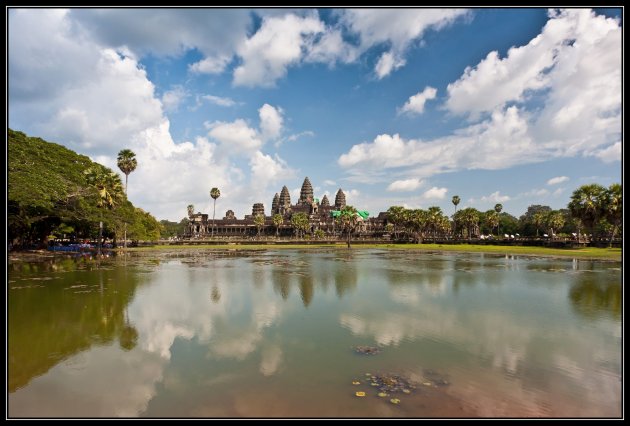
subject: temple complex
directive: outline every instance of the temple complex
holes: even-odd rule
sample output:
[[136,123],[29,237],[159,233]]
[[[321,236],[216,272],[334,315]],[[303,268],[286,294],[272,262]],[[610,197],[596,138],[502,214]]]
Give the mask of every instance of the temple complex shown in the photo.
[[[321,200],[315,197],[312,184],[307,176],[302,185],[299,198],[295,204],[291,204],[291,197],[287,187],[283,186],[280,192],[274,195],[268,217],[263,203],[255,203],[252,207],[252,215],[247,215],[242,219],[237,219],[232,210],[228,210],[223,218],[214,220],[214,235],[221,237],[248,237],[258,235],[258,229],[254,222],[254,218],[260,215],[264,217],[264,225],[261,231],[261,235],[278,235],[284,237],[294,236],[296,232],[292,225],[291,219],[295,214],[303,213],[308,217],[309,227],[306,234],[314,234],[317,230],[321,230],[327,238],[340,235],[340,230],[334,219],[346,205],[346,196],[341,188],[336,192],[334,205],[330,205],[329,198],[325,194]],[[189,223],[185,237],[192,238],[203,238],[212,235],[213,218],[208,219],[208,214],[189,212]],[[385,224],[385,217],[383,212],[377,218],[369,218],[367,212],[361,211],[360,223],[357,230],[359,234],[372,234],[383,231]],[[277,230],[272,217],[276,215],[280,215],[283,220]]]

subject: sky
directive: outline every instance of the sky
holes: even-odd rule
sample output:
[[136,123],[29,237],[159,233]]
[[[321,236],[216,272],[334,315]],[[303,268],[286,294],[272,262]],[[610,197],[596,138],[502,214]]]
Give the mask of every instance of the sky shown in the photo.
[[190,203],[200,212],[212,214],[211,188],[218,187],[222,194],[216,202],[217,219],[231,208],[239,219],[251,212],[253,203],[262,202],[268,216],[273,197],[286,184],[295,204],[304,178],[309,177],[317,198],[327,195],[331,202],[340,187],[346,193],[347,203],[374,216],[394,205],[424,209],[438,205],[447,216],[454,212],[452,196],[460,196],[458,209],[472,207],[485,212],[501,202],[504,211],[518,217],[534,204],[565,208],[574,189],[594,182],[605,186],[622,181],[622,9],[472,8],[355,9],[103,8],[8,8],[7,13],[8,124],[10,128],[65,146],[121,173],[115,164],[119,150],[132,149],[139,167],[129,175],[128,199],[160,220],[181,221]]

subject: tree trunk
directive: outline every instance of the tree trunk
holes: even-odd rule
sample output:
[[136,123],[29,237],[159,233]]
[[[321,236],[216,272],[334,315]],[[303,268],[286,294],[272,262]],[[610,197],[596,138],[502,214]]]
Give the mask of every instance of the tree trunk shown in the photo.
[[213,210],[213,218],[212,229],[211,236],[214,237],[215,218],[216,200],[216,199],[214,199]]
[[97,243],[97,255],[100,256],[101,254],[101,245],[103,230],[103,223],[102,219],[99,223],[99,235]]

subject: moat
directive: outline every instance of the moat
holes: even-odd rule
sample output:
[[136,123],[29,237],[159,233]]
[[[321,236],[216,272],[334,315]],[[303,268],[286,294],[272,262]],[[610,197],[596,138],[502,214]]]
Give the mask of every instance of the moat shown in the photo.
[[35,262],[10,262],[8,266],[8,417],[572,417],[620,417],[622,400],[622,264],[614,262],[480,254],[415,252],[377,249],[345,250],[334,249],[270,250],[261,251],[196,249],[121,255],[97,261],[81,257]]

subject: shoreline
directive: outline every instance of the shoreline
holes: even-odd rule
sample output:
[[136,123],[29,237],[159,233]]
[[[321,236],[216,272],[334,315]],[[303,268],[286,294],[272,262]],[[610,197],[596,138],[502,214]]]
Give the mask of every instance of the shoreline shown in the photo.
[[[618,262],[622,262],[622,248],[595,248],[591,247],[581,248],[564,249],[530,246],[503,246],[456,244],[452,245],[434,244],[360,244],[352,244],[351,250],[375,249],[392,250],[411,250],[428,252],[455,253],[478,253],[500,255],[558,258]],[[210,251],[215,250],[222,251],[226,250],[231,251],[249,250],[250,251],[322,249],[348,250],[345,241],[335,244],[326,243],[284,244],[242,244],[206,245],[162,245],[127,248],[128,253],[162,252],[188,250]],[[55,258],[76,256],[80,252],[57,252],[45,250],[10,251],[7,256],[7,261],[38,261]],[[106,252],[123,253],[123,248],[117,248]]]

